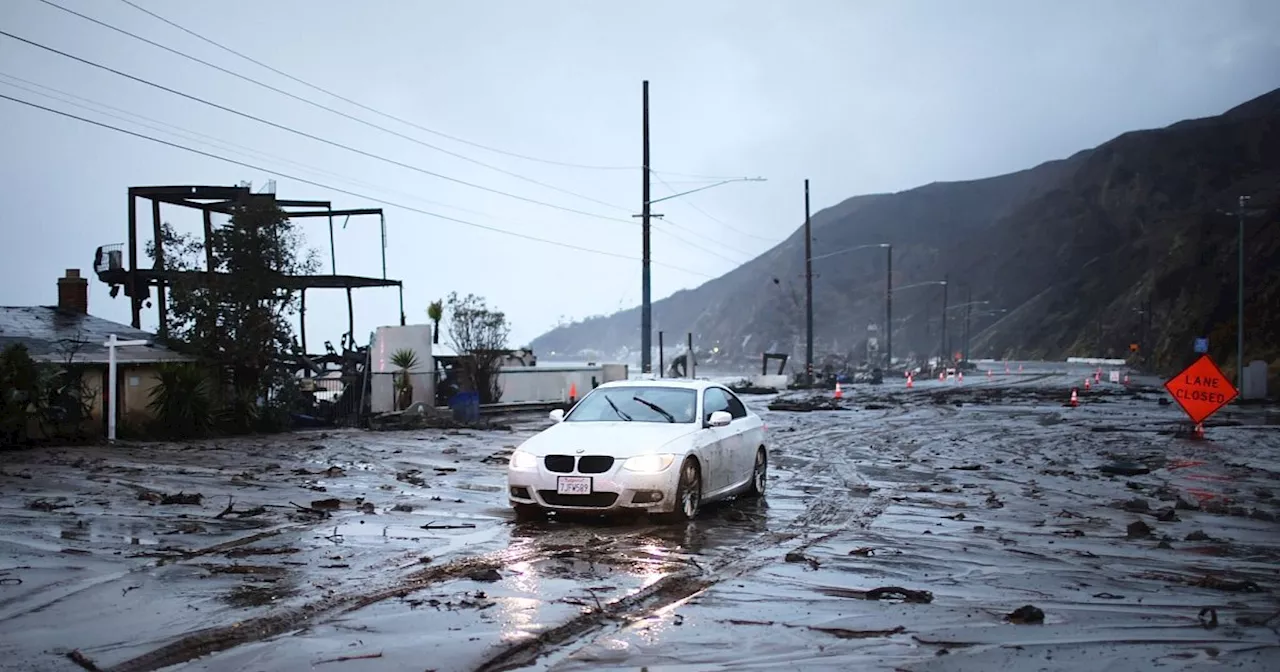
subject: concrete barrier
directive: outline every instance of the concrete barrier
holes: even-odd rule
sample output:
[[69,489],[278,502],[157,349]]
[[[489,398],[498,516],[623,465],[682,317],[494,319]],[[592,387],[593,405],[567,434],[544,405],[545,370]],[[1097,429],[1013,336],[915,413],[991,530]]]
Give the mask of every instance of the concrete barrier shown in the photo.
[[535,366],[529,367],[504,367],[498,370],[498,384],[502,391],[501,404],[513,404],[564,401],[568,399],[570,389],[576,387],[577,398],[581,399],[594,388],[607,382],[627,379],[627,365],[597,365],[584,367]]

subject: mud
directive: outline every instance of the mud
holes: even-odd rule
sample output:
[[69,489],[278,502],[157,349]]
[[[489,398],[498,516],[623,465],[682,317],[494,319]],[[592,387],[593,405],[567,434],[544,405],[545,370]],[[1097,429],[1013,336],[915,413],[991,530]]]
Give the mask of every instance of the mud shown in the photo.
[[[1159,403],[1158,381],[1080,390],[1086,371],[1030,367],[1025,375],[969,375],[964,383],[927,381],[845,386],[843,400],[808,394],[799,412],[767,410],[772,401],[797,399],[795,392],[746,398],[766,419],[772,452],[768,497],[711,507],[688,526],[585,519],[516,524],[504,501],[505,457],[519,441],[548,424],[542,417],[501,418],[498,429],[310,433],[254,440],[44,450],[4,454],[0,480],[0,670],[293,670],[319,665],[345,670],[565,670],[678,666],[723,669],[1128,669],[1280,669],[1280,513],[1279,428],[1268,424],[1266,409],[1230,408],[1208,425],[1205,441],[1182,438],[1179,410]],[[1080,406],[1065,404],[1074,386]]]

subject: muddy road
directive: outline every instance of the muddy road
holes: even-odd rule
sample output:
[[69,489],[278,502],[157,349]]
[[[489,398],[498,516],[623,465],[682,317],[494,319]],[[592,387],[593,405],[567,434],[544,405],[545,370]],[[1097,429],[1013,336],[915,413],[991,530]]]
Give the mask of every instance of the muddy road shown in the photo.
[[766,499],[711,507],[694,523],[678,526],[583,520],[517,524],[504,504],[505,457],[519,442],[549,424],[540,417],[505,417],[497,430],[304,433],[251,440],[37,450],[0,454],[0,670],[361,670],[828,669],[979,670],[1280,669],[1280,425],[1266,408],[1234,408],[1215,417],[1203,442],[1180,436],[1180,411],[1159,401],[1164,392],[1102,384],[1072,409],[1064,404],[1086,371],[1061,368],[946,382],[846,387],[842,411],[769,412],[770,396],[746,398],[767,422],[772,464]]

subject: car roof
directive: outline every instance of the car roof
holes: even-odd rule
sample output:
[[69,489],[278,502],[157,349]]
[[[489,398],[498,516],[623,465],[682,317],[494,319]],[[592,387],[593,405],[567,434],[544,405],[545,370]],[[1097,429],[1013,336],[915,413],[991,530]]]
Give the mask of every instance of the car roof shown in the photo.
[[720,384],[709,380],[665,378],[666,379],[649,379],[612,381],[599,386],[595,389],[600,389],[624,387],[660,387],[680,389],[702,390],[711,387],[724,387]]

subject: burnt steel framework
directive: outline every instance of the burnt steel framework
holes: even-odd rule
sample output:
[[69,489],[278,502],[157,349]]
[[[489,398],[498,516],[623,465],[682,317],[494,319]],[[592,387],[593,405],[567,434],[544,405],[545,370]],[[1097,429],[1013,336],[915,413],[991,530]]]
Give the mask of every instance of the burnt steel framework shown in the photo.
[[[177,279],[195,280],[207,287],[234,281],[227,273],[213,272],[213,252],[209,245],[213,230],[212,213],[232,215],[237,207],[254,200],[269,200],[281,209],[289,219],[306,218],[328,218],[331,273],[323,275],[280,275],[275,288],[300,292],[300,343],[303,353],[307,352],[306,331],[306,293],[308,289],[346,289],[349,322],[346,342],[354,349],[354,313],[352,289],[380,287],[399,289],[400,325],[405,325],[402,281],[386,278],[386,238],[385,217],[382,208],[333,210],[331,202],[279,199],[272,193],[253,193],[248,186],[155,186],[128,188],[128,243],[98,247],[95,259],[95,271],[99,280],[112,286],[112,297],[122,288],[131,301],[133,327],[141,329],[141,313],[144,302],[151,298],[151,287],[156,287],[156,306],[161,340],[168,337],[166,288]],[[379,218],[382,247],[382,278],[337,274],[334,234],[334,217],[374,216]],[[206,263],[206,271],[174,271],[165,269],[160,204],[175,205],[201,211],[203,215],[203,235]],[[139,268],[137,199],[149,200],[151,204],[153,234],[155,242],[155,261],[152,269]],[[123,257],[127,244],[128,263],[126,268]]]

